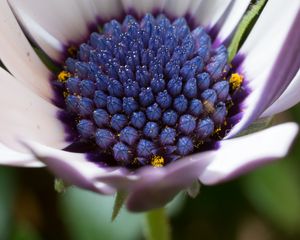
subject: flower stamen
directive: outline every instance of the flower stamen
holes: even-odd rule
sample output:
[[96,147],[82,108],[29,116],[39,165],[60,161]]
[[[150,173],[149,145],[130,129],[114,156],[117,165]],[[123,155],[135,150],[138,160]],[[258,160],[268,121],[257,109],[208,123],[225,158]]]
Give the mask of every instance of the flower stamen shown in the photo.
[[152,157],[151,160],[151,164],[152,166],[157,168],[158,167],[163,167],[165,163],[165,161],[163,157],[159,155],[156,155]]
[[241,86],[243,82],[244,77],[238,73],[234,73],[232,74],[231,75],[229,80],[229,84],[230,83],[233,90],[239,89]]
[[71,77],[71,73],[67,71],[64,70],[62,71],[58,74],[58,80],[61,82],[65,83],[68,79],[69,78]]

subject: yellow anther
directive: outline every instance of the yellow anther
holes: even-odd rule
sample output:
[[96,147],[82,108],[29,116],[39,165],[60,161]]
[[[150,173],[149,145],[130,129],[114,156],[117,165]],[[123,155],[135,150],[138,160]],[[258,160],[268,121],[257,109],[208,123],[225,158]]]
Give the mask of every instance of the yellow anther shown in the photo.
[[158,155],[156,155],[152,157],[151,161],[151,165],[154,167],[163,167],[165,162],[163,157]]
[[64,70],[62,71],[58,74],[58,80],[61,82],[65,82],[70,76],[71,78],[71,73],[68,72]]
[[233,90],[235,90],[239,88],[240,88],[241,85],[243,81],[244,77],[241,75],[237,73],[235,73],[231,74],[231,76],[229,82],[231,85]]

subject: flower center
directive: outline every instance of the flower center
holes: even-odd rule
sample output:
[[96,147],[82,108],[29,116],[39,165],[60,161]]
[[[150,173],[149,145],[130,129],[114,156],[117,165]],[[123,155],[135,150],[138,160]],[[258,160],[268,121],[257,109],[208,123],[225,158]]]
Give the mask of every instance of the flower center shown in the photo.
[[[180,18],[171,23],[167,16],[161,15],[155,18],[147,13],[140,23],[131,16],[127,16],[122,24],[114,20],[105,24],[101,33],[92,33],[88,41],[81,44],[74,58],[68,58],[65,63],[65,70],[59,74],[58,79],[62,83],[66,107],[66,111],[74,117],[78,138],[94,146],[93,153],[99,156],[99,162],[103,161],[110,165],[120,165],[134,168],[148,164],[159,167],[199,150],[203,144],[213,141],[224,128],[231,99],[230,92],[240,87],[242,79],[239,75],[231,75],[226,48],[222,46],[214,49],[211,45],[211,39],[204,29],[199,27],[191,31],[184,18]],[[111,156],[109,162],[102,155]]]

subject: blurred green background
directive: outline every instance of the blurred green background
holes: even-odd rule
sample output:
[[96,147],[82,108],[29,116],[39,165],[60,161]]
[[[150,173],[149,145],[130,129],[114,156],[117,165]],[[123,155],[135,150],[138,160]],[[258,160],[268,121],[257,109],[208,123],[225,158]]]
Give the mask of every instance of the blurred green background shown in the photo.
[[[200,195],[195,199],[191,199],[182,192],[168,207],[173,239],[240,240],[295,240],[300,238],[300,159],[300,142],[299,137],[287,158],[259,169],[228,183],[212,187],[202,187]],[[136,240],[143,239],[143,215],[129,213],[123,209],[115,222],[110,221],[113,202],[113,198],[101,196],[72,187],[62,194],[55,192],[53,187],[54,177],[44,169],[29,169],[0,167],[0,240],[54,240],[88,240],[109,239]],[[290,121],[300,122],[300,107],[276,117],[275,122]]]

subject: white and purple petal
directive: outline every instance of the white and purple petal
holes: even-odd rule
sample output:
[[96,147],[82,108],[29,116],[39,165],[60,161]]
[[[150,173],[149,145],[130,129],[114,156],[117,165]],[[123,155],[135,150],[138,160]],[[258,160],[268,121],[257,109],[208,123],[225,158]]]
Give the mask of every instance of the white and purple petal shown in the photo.
[[[94,6],[95,14],[99,20],[110,20],[114,18],[118,18],[123,12],[123,7],[121,1],[122,0],[92,0]],[[82,1],[83,3],[81,4],[85,4],[86,2],[87,1]],[[77,0],[79,1],[81,0]]]
[[22,153],[9,148],[6,146],[0,143],[0,165],[23,167],[43,167],[44,165],[43,163],[37,160],[36,159],[32,154],[28,153]]
[[136,14],[141,17],[144,14],[151,12],[157,11],[161,11],[166,3],[168,1],[166,0],[156,0],[152,1],[144,0],[122,0],[123,7],[125,12],[127,13],[131,13],[132,11]]
[[300,35],[299,25],[300,21],[300,1],[294,1],[289,4],[279,1],[269,1],[265,7],[262,13],[238,54],[238,56],[245,58],[236,71],[243,74],[251,91],[245,100],[241,105],[242,113],[242,117],[238,123],[232,128],[226,138],[232,137],[245,128],[260,116],[281,94],[293,79],[299,69],[300,63],[300,54],[296,51],[299,47]]
[[187,14],[191,3],[196,2],[201,2],[198,0],[194,0],[196,1],[190,0],[183,1],[177,0],[167,0],[164,7],[164,11],[171,16],[177,17],[181,17],[186,15]]
[[196,25],[199,25],[204,27],[209,30],[210,30],[215,27],[219,20],[223,17],[223,13],[225,18],[227,15],[226,10],[229,10],[232,2],[232,0],[217,0],[213,1],[195,1],[189,10],[189,13],[193,20]]
[[[299,69],[296,75],[285,91],[283,93],[261,116],[261,117],[265,117],[272,116],[276,114],[284,111],[292,107],[298,103],[300,102],[300,96],[299,92],[300,86],[300,69]],[[300,52],[300,48],[298,51]]]
[[62,1],[56,0],[43,2],[31,0],[27,1],[11,0],[9,2],[18,20],[26,31],[37,44],[51,57],[55,60],[60,61],[64,47],[84,39],[88,33],[88,23],[91,19],[92,12],[92,8],[88,2],[84,4],[77,4],[77,1],[69,0]]
[[32,153],[37,159],[46,164],[49,169],[57,176],[64,180],[67,184],[72,184],[81,188],[86,189],[103,194],[109,195],[114,194],[116,190],[107,184],[101,182],[96,180],[99,176],[110,174],[114,174],[111,170],[103,168],[98,167],[95,163],[87,161],[86,154],[68,152],[49,147],[36,142],[28,141],[23,141],[23,143]]
[[0,40],[0,58],[6,67],[17,80],[21,82],[27,87],[32,90],[40,96],[49,101],[53,98],[53,92],[49,80],[52,75],[37,55],[22,31],[8,5],[7,0],[0,0],[0,31],[2,34]]
[[132,187],[126,203],[127,208],[132,211],[145,211],[154,208],[158,208],[163,206],[173,198],[180,191],[189,187],[205,169],[212,159],[214,159],[215,152],[211,151],[192,155],[183,158],[169,165],[162,168],[157,168],[149,167],[142,169],[136,173],[139,179]]
[[233,139],[224,140],[219,142],[219,147],[213,160],[199,176],[199,180],[204,184],[211,185],[226,181],[243,174],[257,167],[283,157],[287,154],[290,147],[298,132],[298,126],[294,123],[285,123],[265,130]]
[[1,106],[0,117],[1,121],[0,130],[1,132],[0,137],[0,141],[9,147],[24,151],[24,147],[20,144],[19,140],[28,139],[39,141],[50,146],[61,148],[65,147],[68,144],[65,139],[65,134],[64,127],[60,120],[57,118],[58,108],[54,106],[25,87],[7,72],[0,68],[0,84],[2,91],[0,95]]

